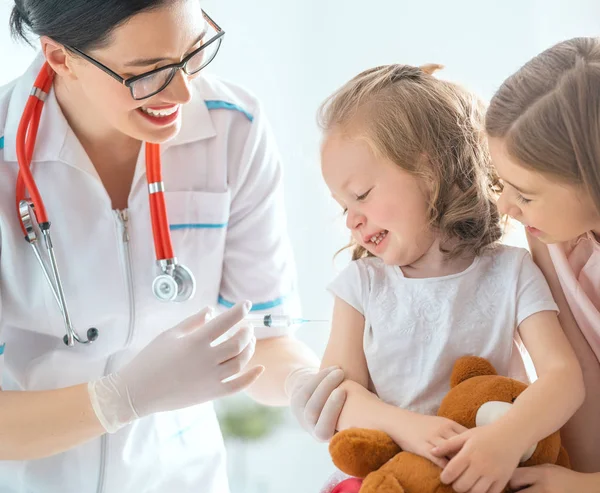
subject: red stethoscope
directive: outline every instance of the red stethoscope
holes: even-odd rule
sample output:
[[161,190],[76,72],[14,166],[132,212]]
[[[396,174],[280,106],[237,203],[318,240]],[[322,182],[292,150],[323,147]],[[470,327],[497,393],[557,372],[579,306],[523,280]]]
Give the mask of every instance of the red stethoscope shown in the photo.
[[[32,247],[48,282],[62,314],[66,330],[64,341],[68,346],[73,346],[75,341],[85,344],[95,341],[99,335],[96,328],[87,329],[87,339],[82,338],[73,329],[55,256],[50,233],[50,222],[42,199],[31,172],[30,167],[41,116],[43,105],[51,88],[55,73],[46,62],[37,77],[27,102],[17,131],[16,144],[19,169],[16,185],[16,207],[23,232],[26,240]],[[192,271],[178,263],[173,251],[164,196],[164,185],[162,178],[160,148],[159,144],[145,143],[146,168],[153,236],[157,262],[160,272],[153,281],[152,288],[154,295],[161,301],[183,302],[194,296],[196,285]],[[43,258],[38,243],[38,229],[43,236],[50,267]]]

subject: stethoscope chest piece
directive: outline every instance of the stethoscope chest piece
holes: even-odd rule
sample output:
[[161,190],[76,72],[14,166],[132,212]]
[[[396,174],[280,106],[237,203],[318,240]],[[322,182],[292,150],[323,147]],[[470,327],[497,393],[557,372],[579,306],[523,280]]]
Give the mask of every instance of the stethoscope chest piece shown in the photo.
[[186,267],[177,263],[176,259],[169,259],[158,262],[163,272],[154,279],[152,286],[153,292],[157,299],[167,302],[171,301],[178,302],[184,302],[190,299],[195,295],[196,285],[195,279],[191,271]]

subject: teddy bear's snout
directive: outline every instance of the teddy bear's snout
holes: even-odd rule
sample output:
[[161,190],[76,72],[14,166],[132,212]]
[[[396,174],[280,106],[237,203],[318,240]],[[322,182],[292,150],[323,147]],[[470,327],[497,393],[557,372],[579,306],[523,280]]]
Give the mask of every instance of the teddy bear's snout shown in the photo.
[[[478,409],[476,417],[476,426],[484,426],[493,423],[506,414],[512,406],[512,404],[504,401],[489,401],[485,403]],[[537,444],[529,448],[522,457],[521,462],[525,462],[530,459],[536,450]]]

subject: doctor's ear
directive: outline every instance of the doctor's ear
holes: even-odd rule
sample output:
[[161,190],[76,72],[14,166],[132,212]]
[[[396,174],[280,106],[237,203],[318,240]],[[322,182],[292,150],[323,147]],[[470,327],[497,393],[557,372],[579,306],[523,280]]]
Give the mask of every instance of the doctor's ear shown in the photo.
[[61,44],[46,36],[42,36],[40,39],[41,47],[43,53],[48,63],[57,75],[67,78],[73,79],[77,78],[73,69],[75,64],[74,56]]

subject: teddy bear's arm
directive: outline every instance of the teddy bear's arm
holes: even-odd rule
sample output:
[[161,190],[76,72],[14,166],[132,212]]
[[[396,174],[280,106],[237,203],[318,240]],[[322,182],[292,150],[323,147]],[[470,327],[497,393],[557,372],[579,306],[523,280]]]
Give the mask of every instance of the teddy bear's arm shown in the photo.
[[378,469],[401,451],[400,447],[386,434],[380,431],[356,428],[344,431],[335,435],[330,443],[329,450],[333,461],[337,468],[351,476],[363,478],[371,472]]

